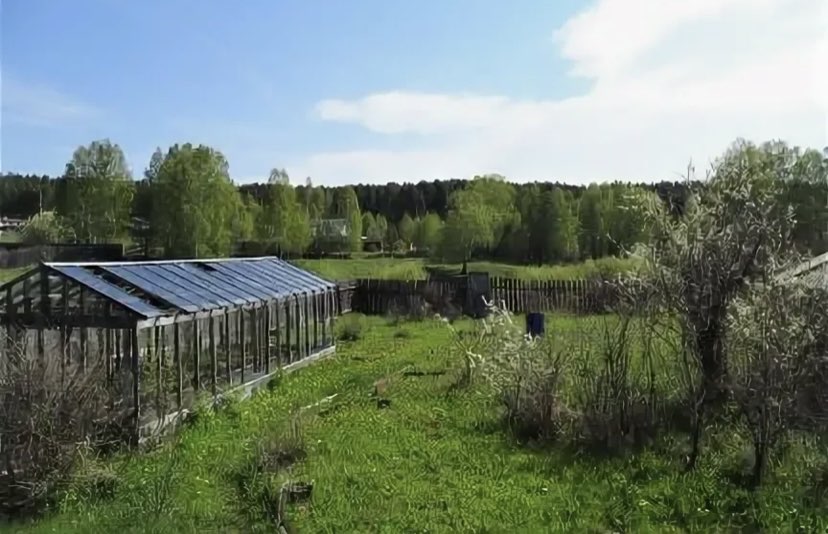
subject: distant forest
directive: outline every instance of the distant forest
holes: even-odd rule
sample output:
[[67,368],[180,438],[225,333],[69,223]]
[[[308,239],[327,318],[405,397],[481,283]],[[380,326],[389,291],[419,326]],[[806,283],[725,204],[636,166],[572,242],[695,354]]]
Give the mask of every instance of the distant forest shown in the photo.
[[[442,220],[448,216],[450,195],[468,184],[470,180],[451,179],[445,180],[422,181],[415,183],[360,184],[351,186],[354,190],[361,210],[385,217],[389,221],[399,222],[405,214],[415,218],[424,216],[428,213],[436,213]],[[27,219],[41,211],[55,211],[59,196],[65,187],[66,176],[56,176],[7,173],[0,175],[0,216],[23,219]],[[687,195],[688,182],[663,181],[655,184],[635,184],[631,182],[613,182],[612,186],[641,187],[654,192],[665,202],[681,210]],[[151,194],[148,179],[142,178],[135,181],[135,191],[131,212],[132,216],[149,219],[151,212]],[[513,184],[519,197],[523,189],[538,187],[544,192],[560,187],[578,199],[587,187],[556,182],[532,182],[521,184]],[[262,203],[267,197],[269,185],[267,181],[238,185],[239,193],[253,198]],[[333,199],[334,191],[341,187],[311,186],[326,192],[326,197]],[[309,186],[302,184],[295,187],[298,197],[304,197]],[[703,184],[699,181],[692,181],[689,187],[696,188]]]
[[[578,186],[555,182],[512,183],[500,175],[477,176],[470,180],[442,180],[333,187],[315,186],[309,177],[300,185],[293,185],[285,170],[274,168],[265,182],[237,185],[230,179],[228,162],[220,152],[207,146],[174,145],[165,153],[157,149],[140,179],[134,179],[120,147],[105,139],[77,149],[61,177],[0,175],[0,215],[29,220],[23,237],[31,242],[61,240],[96,242],[135,239],[133,219],[140,218],[150,222],[144,237],[166,257],[227,256],[240,241],[262,244],[261,250],[291,253],[360,251],[367,241],[374,248],[407,252],[412,249],[443,259],[457,261],[482,258],[541,264],[623,255],[638,243],[650,241],[645,219],[655,205],[671,216],[681,218],[691,200],[704,194],[711,181],[664,181],[652,184],[617,182]],[[750,177],[751,183],[773,186],[780,209],[791,210],[795,223],[789,235],[801,251],[816,254],[828,250],[828,152],[792,147],[778,141],[758,145],[738,140],[720,156],[716,172],[739,173]],[[346,224],[327,224],[332,219]],[[346,235],[335,229],[347,227]]]

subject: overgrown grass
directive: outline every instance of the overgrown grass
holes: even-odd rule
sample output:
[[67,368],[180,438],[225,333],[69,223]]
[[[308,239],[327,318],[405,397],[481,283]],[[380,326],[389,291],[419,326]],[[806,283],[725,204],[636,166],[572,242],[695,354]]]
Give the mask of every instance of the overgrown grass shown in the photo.
[[[359,278],[388,279],[425,279],[427,275],[426,266],[433,266],[441,269],[459,272],[462,266],[458,264],[432,264],[421,258],[394,258],[373,256],[348,259],[296,260],[296,264],[329,279],[336,280],[347,280]],[[548,279],[576,279],[602,275],[613,275],[627,271],[636,266],[634,260],[611,257],[571,264],[534,266],[505,264],[494,262],[469,262],[468,270],[489,272],[491,276],[531,280]]]
[[[286,481],[313,481],[312,501],[289,505],[285,512],[299,532],[659,532],[764,530],[821,532],[828,528],[828,454],[824,443],[799,439],[781,456],[766,484],[754,493],[732,480],[750,446],[731,429],[707,433],[706,453],[694,472],[682,473],[685,439],[666,437],[640,453],[608,457],[578,454],[563,446],[529,447],[518,445],[501,426],[502,411],[487,386],[477,382],[460,391],[451,387],[463,358],[454,347],[456,337],[441,321],[406,322],[404,336],[397,335],[401,327],[379,318],[363,318],[364,327],[358,341],[339,344],[337,357],[285,377],[274,390],[215,414],[205,413],[173,443],[143,456],[121,456],[103,465],[90,461],[85,467],[104,471],[107,492],[90,491],[87,476],[67,489],[60,513],[20,531],[47,532],[176,532],[191,531],[272,532],[271,494]],[[549,320],[547,336],[562,336],[582,328],[583,319],[556,317]],[[301,413],[300,430],[285,443],[285,425],[292,421],[297,409],[336,394],[336,398]],[[282,459],[287,448],[298,463],[280,462],[268,472],[251,468],[261,463],[263,451]],[[455,323],[460,332],[469,330],[470,322]],[[118,480],[112,489],[110,472]]]

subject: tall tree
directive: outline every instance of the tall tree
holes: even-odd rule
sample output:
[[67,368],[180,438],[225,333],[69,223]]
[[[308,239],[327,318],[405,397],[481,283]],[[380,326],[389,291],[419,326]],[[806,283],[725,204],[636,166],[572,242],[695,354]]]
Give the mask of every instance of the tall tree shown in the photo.
[[414,243],[418,250],[422,250],[429,251],[433,250],[438,246],[443,223],[437,214],[433,213],[428,213],[421,219],[417,225],[417,230],[415,236]]
[[367,211],[362,214],[362,229],[364,233],[367,238],[373,240],[378,238],[377,225],[376,221],[372,213]]
[[348,187],[337,188],[334,198],[334,215],[347,221],[348,225],[350,249],[352,251],[360,251],[362,248],[362,218],[356,194],[354,188]]
[[160,244],[168,257],[209,257],[230,254],[234,235],[233,218],[237,215],[241,201],[237,190],[229,176],[228,163],[221,153],[205,145],[194,146],[189,144],[171,146],[151,185],[153,201],[151,221]]
[[398,223],[398,229],[400,238],[407,244],[413,243],[416,231],[416,223],[406,212]]
[[65,194],[57,208],[58,213],[66,222],[76,239],[85,242],[97,242],[121,238],[126,235],[130,226],[130,208],[134,192],[134,186],[124,154],[120,147],[106,139],[99,141],[94,141],[88,146],[78,148],[66,166],[66,181]]
[[578,245],[578,230],[577,219],[572,209],[572,204],[565,191],[559,187],[555,187],[544,193],[543,216],[543,225],[546,230],[546,237],[544,251],[546,260],[559,261],[569,261],[577,257]]
[[293,253],[299,253],[305,250],[309,244],[311,239],[310,223],[306,209],[299,201],[296,194],[296,190],[283,179],[270,181],[268,195],[260,218],[261,232],[265,239],[277,244],[281,250]]
[[144,178],[150,182],[157,176],[160,168],[163,163],[164,159],[164,155],[159,146],[153,153],[151,157],[150,161],[147,167],[144,172]]
[[286,185],[290,183],[288,174],[285,169],[272,168],[269,174],[268,183],[273,184],[282,184]]
[[607,252],[607,239],[605,233],[605,223],[602,211],[603,206],[601,189],[595,184],[591,184],[581,196],[579,213],[580,225],[580,248],[583,255],[590,258],[595,259],[605,256]]
[[376,236],[382,241],[384,245],[389,243],[387,239],[389,228],[387,220],[382,214],[377,214],[375,218],[376,230]]
[[470,260],[474,251],[478,248],[488,248],[494,244],[495,238],[492,207],[486,204],[482,195],[477,191],[470,188],[458,192],[452,195],[449,213],[443,232],[440,249],[443,257],[448,260],[461,261],[465,264]]

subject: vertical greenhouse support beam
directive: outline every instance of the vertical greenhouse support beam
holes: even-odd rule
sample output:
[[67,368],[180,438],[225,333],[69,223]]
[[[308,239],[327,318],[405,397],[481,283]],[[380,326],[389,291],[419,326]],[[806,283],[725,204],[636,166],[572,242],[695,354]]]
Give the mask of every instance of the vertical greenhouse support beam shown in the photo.
[[[82,371],[86,371],[87,367],[87,326],[80,327],[80,365]],[[85,302],[86,298],[85,293],[85,289],[81,286],[79,289],[79,301],[80,315],[85,317]]]
[[152,355],[156,361],[156,413],[159,418],[164,416],[162,405],[162,396],[164,396],[163,379],[163,364],[161,354],[159,354],[159,327],[153,327],[148,334],[152,336],[151,343],[153,352]]
[[45,367],[45,358],[44,335],[44,329],[42,325],[42,319],[39,319],[39,323],[38,328],[36,332],[36,340],[37,350],[38,364]]
[[139,355],[140,349],[138,337],[138,329],[134,327],[130,329],[131,350],[132,348],[131,359],[131,365],[133,378],[132,385],[134,420],[134,434],[133,438],[137,444],[140,428],[140,415],[141,411],[140,398],[140,378]]
[[217,358],[215,336],[215,318],[211,315],[209,319],[209,347],[211,362],[211,389],[214,397],[217,393]]
[[238,325],[239,329],[240,349],[241,361],[241,378],[240,378],[242,385],[245,381],[246,351],[245,321],[245,314],[243,309],[241,309],[239,315],[239,321]]
[[[115,333],[115,371],[119,371],[121,369],[122,353],[122,348],[123,346],[121,336],[122,338],[121,330],[116,328]],[[114,378],[114,372],[113,375]]]
[[325,290],[322,294],[322,346],[325,347],[328,345],[328,298],[330,294],[329,290]]
[[310,304],[310,294],[305,293],[303,297],[304,331],[304,353],[305,357],[309,356],[311,352],[310,333],[311,329]]
[[200,321],[196,319],[192,322],[193,332],[193,359],[194,367],[193,371],[192,384],[194,391],[198,391],[200,388],[200,375],[201,353]]
[[295,319],[296,317],[295,325],[295,329],[296,349],[298,360],[303,359],[302,348],[303,338],[301,329],[302,321],[302,308],[299,295],[297,294],[295,298]]
[[283,300],[277,300],[275,307],[275,321],[276,343],[275,345],[276,349],[276,357],[277,365],[280,369],[282,366],[282,358],[281,313],[283,304]]
[[265,373],[270,375],[271,365],[271,347],[270,343],[271,321],[271,308],[269,304],[265,308],[265,319],[264,317],[265,328],[263,329],[264,333],[265,361]]
[[123,347],[122,352],[122,359],[119,369],[123,364],[123,359],[130,357],[130,341],[129,330],[124,330],[121,339]]
[[[114,375],[112,368],[112,329],[107,327],[104,331],[104,353],[106,356],[106,378],[111,382]],[[110,308],[107,306],[107,310]]]
[[61,385],[65,384],[65,378],[67,361],[69,357],[68,344],[69,346],[69,337],[66,324],[68,316],[67,307],[68,309],[68,281],[64,278],[62,279],[61,292],[61,297],[62,305],[61,310],[62,318],[60,327],[61,359]]
[[180,352],[180,326],[177,322],[173,324],[174,330],[174,358],[177,365],[177,386],[176,397],[179,410],[183,408],[183,369],[182,358]]
[[318,349],[320,345],[319,336],[319,307],[320,295],[314,291],[313,294],[313,343],[314,350]]
[[256,308],[251,309],[251,328],[252,374],[256,374],[259,370],[260,348],[260,339],[258,333],[259,328],[258,327],[258,312]]
[[286,337],[285,342],[285,346],[287,353],[287,363],[293,363],[293,354],[291,342],[291,330],[292,326],[291,315],[290,311],[291,301],[290,297],[286,297],[284,302],[285,312],[285,331]]
[[228,386],[232,385],[232,349],[230,333],[231,333],[230,326],[230,313],[224,315],[223,319],[224,339],[225,365],[226,378]]
[[37,343],[38,357],[42,365],[45,365],[44,329],[51,316],[51,306],[49,294],[48,275],[48,269],[42,264],[39,271],[39,283],[40,303],[37,338]]

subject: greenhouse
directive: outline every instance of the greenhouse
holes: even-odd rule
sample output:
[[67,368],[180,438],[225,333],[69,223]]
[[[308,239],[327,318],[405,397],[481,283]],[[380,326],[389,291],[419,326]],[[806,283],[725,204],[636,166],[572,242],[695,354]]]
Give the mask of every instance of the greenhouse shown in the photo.
[[127,422],[133,439],[153,434],[190,409],[199,396],[217,397],[232,391],[244,396],[264,385],[280,370],[288,370],[331,353],[334,348],[333,322],[337,312],[337,285],[275,257],[255,258],[135,262],[45,263],[0,287],[0,372],[22,357],[53,369],[61,385],[65,376],[98,376],[112,394],[111,415]]

